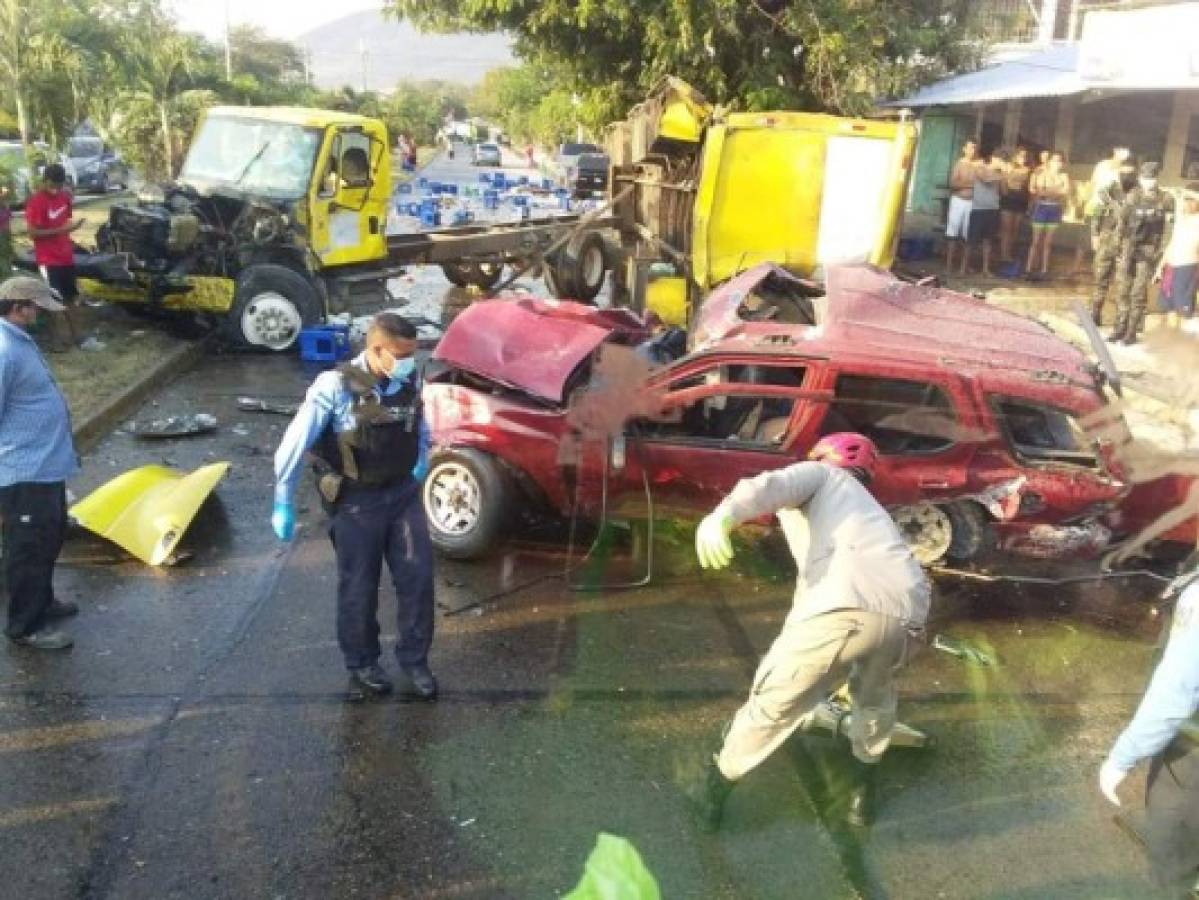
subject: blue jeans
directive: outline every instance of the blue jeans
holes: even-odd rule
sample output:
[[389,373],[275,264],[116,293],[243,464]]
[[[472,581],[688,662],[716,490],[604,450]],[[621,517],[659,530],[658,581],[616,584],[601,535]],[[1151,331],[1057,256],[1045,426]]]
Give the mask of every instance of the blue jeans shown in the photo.
[[338,642],[348,669],[364,668],[377,662],[381,653],[377,611],[382,562],[386,560],[396,592],[398,604],[396,658],[402,667],[425,665],[434,630],[432,546],[420,496],[420,485],[410,477],[397,484],[379,488],[358,487],[346,481],[331,520],[330,536],[335,548],[338,569],[337,620]]

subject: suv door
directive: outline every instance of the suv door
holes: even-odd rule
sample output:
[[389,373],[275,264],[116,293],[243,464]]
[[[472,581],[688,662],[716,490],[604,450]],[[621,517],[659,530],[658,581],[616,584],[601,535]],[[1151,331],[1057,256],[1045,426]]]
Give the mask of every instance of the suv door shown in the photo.
[[814,420],[813,401],[828,400],[827,394],[808,388],[811,371],[806,360],[745,361],[733,358],[707,360],[699,368],[689,361],[663,379],[662,415],[636,421],[630,430],[629,444],[641,455],[653,488],[654,498],[660,514],[708,512],[733,488],[738,480],[796,462],[794,447],[807,444],[803,436]]
[[978,421],[960,378],[939,374],[933,377],[883,374],[865,367],[838,364],[829,374],[834,398],[828,405],[819,428],[819,435],[845,431],[858,432],[871,438],[880,450],[880,461],[873,489],[880,502],[890,505],[932,501],[961,492],[968,484],[969,464],[978,443],[969,437],[978,434]]

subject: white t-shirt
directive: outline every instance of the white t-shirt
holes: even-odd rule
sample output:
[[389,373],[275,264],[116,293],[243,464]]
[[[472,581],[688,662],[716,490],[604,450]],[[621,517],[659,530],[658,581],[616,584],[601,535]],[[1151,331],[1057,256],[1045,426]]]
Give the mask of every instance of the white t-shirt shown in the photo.
[[1179,267],[1199,264],[1199,214],[1191,215],[1178,211],[1176,216],[1171,237],[1164,255],[1164,262],[1173,267]]

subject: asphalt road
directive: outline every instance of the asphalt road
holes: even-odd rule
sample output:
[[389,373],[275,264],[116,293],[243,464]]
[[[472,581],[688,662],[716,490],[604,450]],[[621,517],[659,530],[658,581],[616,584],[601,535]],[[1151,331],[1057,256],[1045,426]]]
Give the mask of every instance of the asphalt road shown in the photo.
[[[297,399],[310,377],[292,357],[212,356],[165,388],[137,417],[206,410],[221,420],[214,435],[153,444],[115,433],[88,456],[73,489],[78,496],[134,465],[162,461],[186,470],[222,458],[234,467],[182,542],[192,558],[171,569],[151,570],[87,534],[73,537],[59,571],[60,593],[81,603],[72,652],[45,656],[8,646],[0,655],[0,841],[3,852],[2,898],[537,898],[561,895],[574,884],[599,831],[625,835],[637,846],[669,898],[1152,898],[1139,849],[1115,827],[1093,784],[1097,764],[1136,703],[1150,657],[1152,585],[1140,583],[1036,591],[949,583],[938,585],[934,627],[989,649],[997,667],[976,668],[931,650],[916,657],[903,680],[902,718],[937,738],[933,750],[895,750],[883,764],[883,812],[869,834],[840,827],[847,773],[844,748],[823,737],[798,737],[736,789],[721,833],[701,835],[690,822],[686,800],[725,720],[743,699],[754,664],[782,622],[790,599],[790,572],[770,546],[744,547],[731,574],[703,576],[691,560],[689,529],[669,526],[660,536],[654,585],[637,591],[602,589],[639,571],[619,546],[572,577],[599,589],[580,593],[564,583],[563,528],[517,534],[507,551],[481,564],[440,563],[437,576],[438,632],[431,662],[444,687],[441,701],[347,705],[334,631],[332,551],[311,486],[304,485],[299,539],[282,547],[270,532],[271,455],[287,420],[235,411],[236,396]],[[446,305],[445,283],[419,273],[407,288],[420,304]],[[385,641],[394,640],[394,593],[381,591]],[[1124,795],[1139,804],[1139,778]]]

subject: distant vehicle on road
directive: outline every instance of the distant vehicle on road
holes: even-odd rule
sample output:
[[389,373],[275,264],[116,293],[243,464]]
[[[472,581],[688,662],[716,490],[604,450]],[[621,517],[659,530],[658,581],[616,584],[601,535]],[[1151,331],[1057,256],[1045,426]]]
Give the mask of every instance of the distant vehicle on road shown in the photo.
[[602,193],[607,189],[609,181],[610,159],[606,153],[584,153],[579,156],[570,179],[569,186],[576,196],[587,196],[597,193]]
[[115,151],[105,145],[101,138],[94,136],[75,136],[67,141],[66,156],[73,166],[77,181],[77,186],[80,191],[93,191],[97,193],[106,193],[113,188],[124,188],[128,186],[129,178],[129,168]]
[[0,168],[11,174],[15,189],[12,204],[15,208],[22,208],[34,191],[38,189],[42,173],[46,165],[55,162],[62,162],[66,171],[68,188],[72,189],[76,187],[75,169],[69,160],[59,155],[46,142],[36,141],[31,143],[28,156],[20,141],[0,141]]
[[502,158],[501,151],[498,145],[494,143],[482,143],[476,145],[473,149],[473,155],[472,164],[476,166],[502,166]]
[[603,154],[603,149],[594,144],[583,142],[567,142],[560,145],[554,160],[560,181],[564,187],[569,187],[573,184],[574,172],[580,156],[584,154]]

